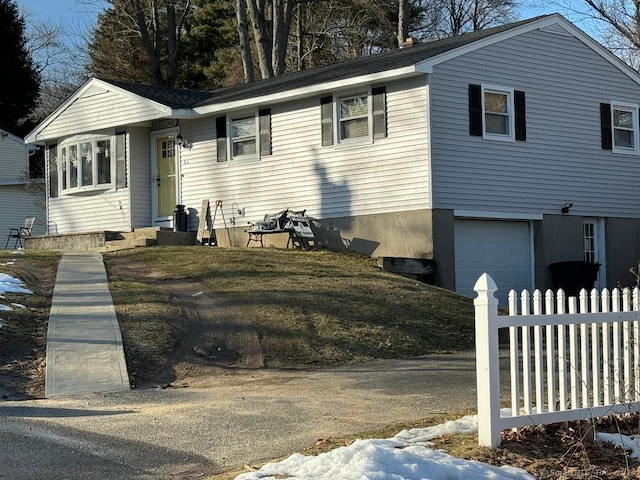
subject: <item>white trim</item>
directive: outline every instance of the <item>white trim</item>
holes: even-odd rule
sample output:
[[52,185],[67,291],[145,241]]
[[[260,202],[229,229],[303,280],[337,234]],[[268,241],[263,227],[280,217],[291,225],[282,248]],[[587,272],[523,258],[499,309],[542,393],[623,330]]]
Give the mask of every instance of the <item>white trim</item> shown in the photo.
[[457,210],[456,210],[454,210],[454,217],[457,218],[483,219],[492,220],[492,219],[499,220],[507,220],[534,221],[543,219],[543,214],[531,213],[496,212],[488,211]]
[[26,143],[24,139],[17,137],[19,136],[14,135],[7,131],[2,129],[0,129],[0,143],[1,141],[5,141],[8,139],[20,144],[20,145],[24,146]]
[[[602,217],[583,217],[583,224],[593,224],[594,228],[595,252],[594,250],[595,256],[594,261],[600,264],[595,285],[594,286],[596,289],[601,290],[606,287],[606,249],[605,226],[605,219]],[[583,232],[583,243],[584,241],[584,230]]]
[[23,180],[19,179],[12,179],[10,180],[0,180],[0,186],[4,186],[21,185],[25,185],[28,183]]
[[545,30],[554,24],[566,30],[568,34],[575,37],[635,82],[640,84],[640,75],[628,65],[613,54],[603,46],[558,13],[555,13],[541,19],[505,31],[461,47],[430,58],[415,64],[416,72],[431,73],[436,65],[469,53],[481,48],[536,30]]
[[427,151],[427,175],[429,187],[428,196],[428,208],[433,209],[434,205],[433,169],[432,147],[433,139],[433,131],[432,126],[433,126],[431,105],[432,101],[431,92],[431,74],[427,74],[425,77],[425,85],[427,101],[426,108],[426,116],[427,120],[425,128],[426,134],[426,138],[428,139],[426,151]]
[[[229,160],[228,164],[250,163],[259,162],[261,158],[260,145],[260,122],[259,109],[252,109],[250,110],[240,111],[236,113],[226,115],[226,123],[227,139],[226,143],[227,151],[227,156]],[[233,151],[234,144],[233,125],[234,120],[238,120],[253,117],[255,130],[254,137],[254,141],[256,153],[252,155],[242,155],[234,156]]]
[[[514,93],[514,89],[510,88],[492,85],[483,85],[481,87],[482,125],[483,133],[483,139],[507,142],[515,142],[515,114]],[[487,110],[485,104],[485,93],[491,93],[499,95],[503,95],[507,97],[507,110],[506,114],[508,122],[508,132],[504,134],[488,132],[487,129],[487,118],[486,120]]]
[[[640,139],[639,108],[638,104],[616,101],[614,100],[610,102],[611,114],[610,119],[612,147],[612,152],[615,153],[636,155],[640,152],[639,139]],[[615,133],[616,129],[623,130],[627,130],[622,127],[616,127],[614,124],[615,110],[629,112],[632,114],[632,120],[633,148],[624,147],[620,146],[616,146],[615,137]]]
[[179,133],[178,127],[173,127],[169,129],[159,130],[150,132],[149,139],[150,143],[151,179],[151,221],[153,226],[158,226],[162,224],[169,223],[169,227],[173,226],[173,216],[161,217],[157,217],[157,185],[156,181],[157,171],[157,140],[163,138],[174,138],[174,156],[176,181],[176,194],[175,205],[180,204],[181,200],[181,164],[180,159],[181,153],[176,140]]
[[307,97],[322,96],[326,93],[332,93],[337,90],[348,88],[353,88],[363,85],[389,79],[399,79],[412,76],[420,75],[425,72],[417,72],[414,64],[410,66],[381,72],[373,74],[359,76],[336,81],[317,84],[267,95],[200,107],[196,107],[194,110],[196,114],[200,115],[231,111],[237,109],[245,109],[249,106],[256,106],[258,107],[284,101],[291,101]]
[[[87,81],[53,112],[25,137],[25,143],[35,143],[39,141],[54,140],[54,138],[42,137],[39,134],[48,127],[63,112],[86,92],[94,87],[106,89],[108,91],[112,90],[117,93],[129,97],[131,99],[158,110],[158,118],[168,117],[172,115],[173,111],[170,107],[143,96],[138,95],[107,82],[96,78],[92,78]],[[77,134],[82,132],[69,132],[69,135]]]

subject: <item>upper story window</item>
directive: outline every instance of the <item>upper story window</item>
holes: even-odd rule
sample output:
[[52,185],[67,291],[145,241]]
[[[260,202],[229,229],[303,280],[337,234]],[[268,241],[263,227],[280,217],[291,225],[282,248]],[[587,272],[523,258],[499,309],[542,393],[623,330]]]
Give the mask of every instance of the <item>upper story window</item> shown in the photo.
[[601,126],[602,148],[611,150],[618,153],[636,154],[640,152],[639,145],[639,132],[638,105],[632,104],[611,102],[613,103],[604,103],[600,105],[601,117]]
[[364,92],[338,97],[328,96],[320,99],[321,107],[321,122],[322,146],[334,145],[334,138],[338,144],[378,139],[386,137],[386,87],[375,87],[368,92]]
[[513,140],[513,100],[512,93],[485,89],[483,93],[484,129],[484,135],[488,136],[492,135],[503,136],[510,140]]
[[504,141],[526,141],[526,127],[525,92],[508,88],[478,85],[469,85],[469,104],[470,134],[474,136],[481,136],[486,139]]
[[261,156],[271,155],[271,109],[261,109],[252,114],[244,114],[219,117],[216,120],[217,154],[217,162],[225,162],[229,158],[233,160],[259,160]]

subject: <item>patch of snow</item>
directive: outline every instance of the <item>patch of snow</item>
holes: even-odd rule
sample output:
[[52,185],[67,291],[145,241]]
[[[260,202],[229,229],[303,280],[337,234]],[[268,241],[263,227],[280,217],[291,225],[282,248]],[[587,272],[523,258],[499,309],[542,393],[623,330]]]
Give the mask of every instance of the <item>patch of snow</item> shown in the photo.
[[596,438],[603,443],[609,443],[614,445],[614,447],[621,447],[628,451],[630,459],[636,459],[640,458],[640,437],[624,435],[617,433],[596,433]]
[[17,303],[11,303],[11,306],[13,306],[17,308],[24,309],[28,308],[25,305]]
[[32,294],[32,291],[26,288],[21,280],[4,273],[0,273],[0,294],[7,293],[17,293]]
[[2,304],[0,304],[0,311],[8,311],[13,310],[12,308],[6,305]]
[[480,462],[460,459],[438,450],[425,447],[430,441],[444,434],[471,433],[477,432],[477,416],[467,416],[460,419],[432,427],[404,430],[392,438],[386,439],[358,440],[346,447],[342,447],[316,456],[305,456],[301,454],[295,454],[280,462],[267,464],[257,471],[241,474],[235,480],[273,480],[282,476],[287,476],[300,480],[357,480],[365,478],[369,480],[410,480],[414,479],[435,480],[482,480],[486,479],[517,480],[534,480],[534,478],[522,469],[509,466],[497,467]]

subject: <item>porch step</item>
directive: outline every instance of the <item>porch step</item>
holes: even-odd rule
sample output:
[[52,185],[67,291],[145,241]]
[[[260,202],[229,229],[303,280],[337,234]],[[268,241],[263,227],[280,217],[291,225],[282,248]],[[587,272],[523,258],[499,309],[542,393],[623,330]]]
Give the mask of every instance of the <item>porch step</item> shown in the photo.
[[121,240],[112,240],[106,241],[104,246],[101,250],[101,252],[108,252],[120,250],[133,248],[154,246],[157,245],[157,240],[152,238],[139,238],[132,237]]
[[48,249],[68,251],[88,251],[102,253],[120,250],[161,245],[195,245],[196,232],[174,232],[171,228],[161,227],[145,227],[136,229],[132,232],[121,232],[109,231],[85,233],[49,235],[29,237],[26,241],[26,249]]

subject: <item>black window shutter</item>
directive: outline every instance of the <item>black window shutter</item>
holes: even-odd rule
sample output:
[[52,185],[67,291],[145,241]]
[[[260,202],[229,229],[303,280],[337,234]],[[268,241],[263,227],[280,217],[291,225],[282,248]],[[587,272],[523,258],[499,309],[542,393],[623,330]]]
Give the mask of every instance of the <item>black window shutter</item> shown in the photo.
[[473,136],[483,136],[483,122],[482,109],[481,86],[479,85],[470,84],[468,88],[469,102],[469,133]]
[[226,140],[227,142],[226,127],[226,116],[216,117],[216,132],[217,158],[217,162],[225,162],[227,159],[227,147]]
[[515,139],[518,141],[526,141],[526,115],[525,96],[525,92],[521,91],[514,91],[515,124]]
[[48,145],[48,149],[49,175],[49,194],[50,198],[54,198],[58,197],[58,177],[57,154],[57,145]]
[[385,86],[372,88],[373,106],[373,138],[384,138],[387,136],[386,113],[386,87]]
[[259,137],[260,145],[260,155],[272,155],[271,138],[271,108],[259,110],[259,123],[260,133],[259,131],[260,139]]
[[333,98],[330,96],[320,98],[321,108],[321,118],[322,146],[328,146],[333,145]]
[[611,105],[607,103],[601,103],[600,106],[601,128],[601,141],[602,149],[608,150],[612,150],[613,142],[612,134],[611,117]]

